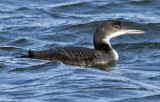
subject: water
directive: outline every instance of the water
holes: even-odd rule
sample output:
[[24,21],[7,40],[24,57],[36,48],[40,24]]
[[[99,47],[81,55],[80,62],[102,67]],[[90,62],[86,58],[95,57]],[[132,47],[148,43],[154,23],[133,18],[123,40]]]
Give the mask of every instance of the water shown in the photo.
[[[160,24],[160,0],[90,0],[33,0],[0,0],[0,102],[93,102],[97,101],[100,102],[159,102],[160,98],[160,30],[159,32]],[[134,35],[125,35],[117,37],[111,40],[111,44],[118,53],[120,58],[116,65],[108,68],[98,69],[100,68],[83,68],[85,67],[66,65],[57,61],[49,61],[30,59],[19,59],[14,57],[26,54],[29,49],[40,50],[48,49],[53,47],[70,45],[87,47],[89,48],[93,48],[93,35],[97,27],[103,22],[111,20],[119,20],[129,27],[137,29],[145,30],[146,34]]]

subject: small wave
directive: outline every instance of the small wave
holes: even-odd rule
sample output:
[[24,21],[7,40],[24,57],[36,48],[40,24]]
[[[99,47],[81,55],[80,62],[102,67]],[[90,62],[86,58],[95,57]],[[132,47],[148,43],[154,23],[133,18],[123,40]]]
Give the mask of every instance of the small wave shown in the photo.
[[19,38],[21,39],[17,39],[15,40],[10,42],[10,44],[15,45],[20,45],[18,44],[23,45],[24,45],[24,43],[30,42],[25,38]]
[[92,0],[85,0],[85,2],[83,1],[69,2],[64,3],[54,4],[46,5],[46,7],[55,7],[53,8],[58,7],[66,7],[70,6],[73,7],[74,6],[81,5],[87,2],[90,2]]
[[116,48],[118,48],[124,50],[128,50],[137,49],[144,48],[144,46],[148,48],[153,49],[154,48],[155,49],[159,49],[160,47],[160,43],[156,42],[140,42],[138,43],[128,43],[118,44],[112,45]]
[[18,49],[22,49],[20,47],[10,46],[2,45],[1,47],[0,45],[0,49],[3,50],[9,50]]
[[139,4],[140,5],[145,4],[149,4],[154,3],[152,1],[148,0],[132,0],[134,1],[129,1],[128,4],[134,4],[135,5]]
[[26,11],[30,9],[27,7],[19,7],[21,8],[17,8],[16,11]]
[[[25,71],[23,72],[29,71],[33,71],[31,72],[35,71],[42,70],[40,71],[50,69],[50,67],[48,68],[47,66],[53,66],[57,67],[61,64],[56,61],[54,62],[46,61],[40,62],[42,61],[36,63],[38,64],[35,65],[28,65],[27,63],[27,66],[23,68],[15,68],[10,70],[10,72],[22,72]],[[23,65],[23,63],[19,63],[19,64]],[[18,61],[16,62],[18,63]],[[35,61],[36,61],[36,60],[35,59]],[[34,62],[34,64],[35,64],[35,63]]]

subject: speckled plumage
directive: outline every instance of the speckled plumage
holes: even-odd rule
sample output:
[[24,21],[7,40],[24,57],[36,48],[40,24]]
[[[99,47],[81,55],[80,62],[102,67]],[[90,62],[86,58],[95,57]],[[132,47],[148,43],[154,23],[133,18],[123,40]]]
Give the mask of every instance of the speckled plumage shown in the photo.
[[66,64],[82,66],[86,66],[99,65],[106,64],[112,60],[108,54],[102,51],[97,50],[93,49],[86,48],[82,47],[73,47],[67,46],[69,47],[59,47],[53,48],[49,50],[41,51],[31,51],[31,55],[32,54],[34,55],[30,58],[38,59],[53,60],[57,60],[61,61]]

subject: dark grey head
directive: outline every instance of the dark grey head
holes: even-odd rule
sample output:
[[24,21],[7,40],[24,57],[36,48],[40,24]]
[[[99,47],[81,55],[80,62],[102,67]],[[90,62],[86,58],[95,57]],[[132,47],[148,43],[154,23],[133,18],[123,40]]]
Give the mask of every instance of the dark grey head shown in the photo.
[[106,44],[108,44],[110,39],[117,36],[125,34],[140,34],[145,32],[141,30],[130,29],[126,27],[121,23],[123,22],[117,21],[112,21],[110,22],[106,22],[100,25],[97,29],[94,36],[94,42],[96,50],[99,46],[99,45]]

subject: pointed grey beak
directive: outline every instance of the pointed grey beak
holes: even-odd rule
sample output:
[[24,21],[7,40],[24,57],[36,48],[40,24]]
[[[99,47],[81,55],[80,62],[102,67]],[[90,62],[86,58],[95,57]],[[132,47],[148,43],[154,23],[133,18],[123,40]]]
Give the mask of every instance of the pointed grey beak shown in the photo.
[[128,34],[138,34],[145,33],[145,31],[141,30],[129,29],[125,29],[125,33]]
[[124,26],[125,27],[121,28],[122,29],[114,33],[112,33],[109,37],[108,35],[109,39],[110,39],[117,36],[125,34],[138,34],[145,33],[145,31],[141,30],[130,29]]

